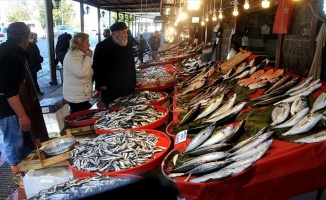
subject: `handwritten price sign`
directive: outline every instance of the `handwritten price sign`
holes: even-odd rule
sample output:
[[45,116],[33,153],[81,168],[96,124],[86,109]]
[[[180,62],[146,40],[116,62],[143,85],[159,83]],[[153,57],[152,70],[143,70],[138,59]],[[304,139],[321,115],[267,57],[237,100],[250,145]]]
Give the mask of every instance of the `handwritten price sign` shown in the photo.
[[187,130],[185,130],[180,132],[176,135],[175,144],[179,144],[178,143],[186,141],[187,135]]

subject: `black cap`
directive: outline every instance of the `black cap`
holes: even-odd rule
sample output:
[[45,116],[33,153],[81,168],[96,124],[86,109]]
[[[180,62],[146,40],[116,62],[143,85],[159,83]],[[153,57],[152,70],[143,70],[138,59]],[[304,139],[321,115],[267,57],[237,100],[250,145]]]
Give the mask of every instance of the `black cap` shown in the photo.
[[124,30],[128,28],[126,24],[124,23],[126,22],[117,22],[113,24],[110,28],[111,32],[117,31]]
[[7,29],[7,37],[10,38],[19,38],[23,35],[24,36],[29,36],[29,35],[31,32],[30,27],[28,26],[23,22],[12,22]]

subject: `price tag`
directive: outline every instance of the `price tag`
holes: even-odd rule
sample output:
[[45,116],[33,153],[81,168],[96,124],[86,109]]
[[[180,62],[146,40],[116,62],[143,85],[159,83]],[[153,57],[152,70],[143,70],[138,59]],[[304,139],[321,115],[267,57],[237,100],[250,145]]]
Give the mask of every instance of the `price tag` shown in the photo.
[[175,144],[179,144],[178,143],[186,141],[187,135],[187,130],[184,130],[180,132],[176,135]]

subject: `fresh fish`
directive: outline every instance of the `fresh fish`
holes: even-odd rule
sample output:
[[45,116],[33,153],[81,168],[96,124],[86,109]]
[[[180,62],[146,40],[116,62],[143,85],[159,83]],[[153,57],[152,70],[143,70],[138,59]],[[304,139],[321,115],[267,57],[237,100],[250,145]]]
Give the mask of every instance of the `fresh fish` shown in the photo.
[[257,66],[253,66],[255,67],[251,67],[249,70],[249,75],[251,75],[257,70]]
[[266,152],[268,148],[252,148],[247,151],[245,151],[241,153],[235,155],[227,158],[226,160],[234,161],[234,162],[246,159],[247,158],[251,157],[257,154],[261,153],[265,151]]
[[291,76],[289,75],[287,75],[285,76],[274,84],[273,83],[273,87],[272,85],[268,90],[264,91],[264,94],[267,94],[273,91],[277,88],[283,85],[291,79]]
[[257,69],[261,69],[265,68],[265,66],[269,63],[269,59],[267,58],[265,59],[258,65],[257,64]]
[[238,79],[246,77],[248,74],[249,76],[249,70],[246,70],[244,71],[239,75],[234,78],[234,79]]
[[262,70],[259,70],[254,73],[250,75],[250,78],[252,78],[256,79],[260,77],[261,75],[265,73],[265,70],[261,69]]
[[269,131],[269,132],[264,133],[249,143],[239,149],[230,155],[236,155],[240,153],[242,153],[248,151],[248,150],[256,147],[267,140],[274,132],[273,131]]
[[308,107],[300,111],[294,115],[288,120],[283,123],[273,127],[274,128],[282,128],[291,127],[298,123],[298,122],[308,114],[309,109]]
[[208,163],[206,162],[194,162],[196,163],[191,163],[185,164],[185,163],[178,167],[169,171],[169,172],[174,173],[185,173],[190,170],[195,168],[196,167],[201,165],[205,163]]
[[236,100],[236,96],[237,96],[235,92],[226,103],[215,111],[214,112],[214,113],[210,115],[209,119],[213,118],[225,112],[231,108],[232,108]]
[[235,72],[235,74],[243,72],[243,70],[247,68],[248,66],[247,67],[246,62],[242,62],[238,67]]
[[294,115],[305,108],[309,107],[308,106],[308,102],[306,98],[307,97],[301,96],[297,98],[296,98],[292,104],[291,107],[290,111],[291,115]]
[[320,120],[322,116],[322,114],[316,113],[312,113],[307,115],[302,119],[294,126],[289,130],[286,132],[281,135],[283,136],[294,135],[306,132],[312,129]]
[[297,90],[293,91],[287,94],[291,95],[289,96],[294,96],[303,92],[307,90],[308,90],[313,87],[320,82],[320,79],[318,79],[314,81],[307,85],[307,86]]
[[324,130],[322,131],[317,133],[310,136],[304,137],[297,140],[294,140],[294,142],[299,143],[312,143],[324,141],[326,140],[326,130]]
[[199,113],[201,108],[201,104],[199,104],[195,106],[189,111],[188,111],[179,124],[178,127],[185,124],[190,121],[197,117]]
[[210,173],[190,180],[189,182],[195,183],[199,183],[204,182],[210,179],[219,180],[229,177],[234,173],[229,170],[218,170],[220,171]]
[[230,148],[229,152],[232,153],[244,146],[252,141],[262,134],[266,129],[266,127],[264,127],[254,135],[253,136],[246,139],[242,141],[236,145],[231,149]]
[[272,84],[279,80],[283,75],[284,71],[284,69],[279,69],[277,70],[272,74],[269,76],[268,76],[267,80]]
[[193,83],[192,83],[179,94],[178,95],[178,96],[182,96],[188,93],[196,90],[202,87],[202,85],[203,87],[206,81],[206,78],[202,78],[204,79],[201,79]]
[[242,102],[238,104],[220,115],[217,116],[206,121],[204,122],[206,123],[217,122],[215,123],[220,124],[238,115],[239,112],[244,108],[247,103],[248,102]]
[[274,71],[273,69],[272,69],[270,69],[266,71],[258,78],[262,79],[266,79],[275,72]]
[[274,97],[264,100],[258,102],[252,105],[254,106],[252,107],[261,106],[269,105],[284,99],[285,98],[289,96],[287,95],[279,95],[275,97]]
[[324,92],[320,94],[316,99],[311,110],[310,109],[310,113],[312,113],[324,108],[325,106],[326,108],[326,92]]
[[210,137],[214,130],[216,126],[215,122],[214,124],[211,125],[207,127],[198,133],[191,141],[188,145],[185,151],[183,152],[186,153],[190,151],[193,150],[202,144],[206,139]]
[[233,129],[232,130],[230,133],[231,134],[226,135],[225,139],[224,137],[223,140],[220,142],[223,143],[229,142],[231,141],[239,135],[242,130],[243,126],[244,128],[245,120],[241,120],[243,121],[239,122],[237,126]]
[[291,92],[302,88],[308,86],[311,81],[313,78],[313,76],[311,76],[309,77],[303,81],[301,82],[296,86],[292,88],[287,91],[286,92],[286,93],[290,93]]
[[195,156],[203,155],[204,154],[214,152],[221,151],[227,149],[228,149],[233,145],[226,143],[219,143],[215,144],[200,148],[198,148],[194,150],[187,152],[186,155]]
[[256,89],[261,88],[267,85],[268,81],[269,80],[260,80],[260,81],[249,84],[248,87],[250,89]]
[[220,160],[227,157],[229,154],[228,152],[224,152],[220,151],[222,152],[213,152],[201,155],[197,157],[185,162],[184,164],[186,165],[187,164],[191,164],[201,162],[208,162]]
[[289,115],[290,111],[290,107],[288,103],[283,103],[279,104],[273,109],[272,114],[272,123],[269,125],[274,126],[281,123],[286,120]]
[[197,148],[201,148],[206,147],[208,146],[219,143],[220,142],[228,135],[232,132],[233,128],[233,124],[231,124],[226,127],[219,130],[210,137],[202,144]]
[[242,166],[246,164],[252,164],[258,161],[266,152],[267,151],[261,151],[254,155],[243,160],[240,160],[232,163],[223,168],[224,169],[236,168],[240,166]]
[[264,94],[253,99],[251,100],[254,101],[263,101],[274,97],[281,94],[282,93],[277,94],[271,93],[267,94]]
[[279,92],[278,90],[282,91],[280,92],[285,92],[289,89],[296,85],[299,81],[300,79],[300,77],[296,77],[277,88],[271,93],[278,92]]
[[219,95],[208,107],[206,107],[195,119],[195,121],[204,117],[205,117],[215,111],[220,105],[224,97],[224,94]]
[[230,78],[232,73],[233,73],[234,69],[234,67],[232,67],[226,74],[221,77],[225,80],[226,80]]
[[246,87],[250,84],[255,82],[259,80],[257,79],[256,79],[249,77],[250,78],[246,78],[238,80],[238,85],[241,86]]

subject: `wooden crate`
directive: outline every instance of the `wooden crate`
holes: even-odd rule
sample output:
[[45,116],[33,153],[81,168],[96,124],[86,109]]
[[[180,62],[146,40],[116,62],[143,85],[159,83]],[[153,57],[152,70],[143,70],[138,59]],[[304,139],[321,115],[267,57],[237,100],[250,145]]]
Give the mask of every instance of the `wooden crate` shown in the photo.
[[50,140],[40,143],[40,139],[36,139],[37,148],[27,157],[18,165],[21,171],[26,171],[34,169],[39,169],[51,167],[63,166],[68,164],[67,159],[71,151],[66,152],[59,155],[53,156],[49,158],[46,158],[44,152],[39,150],[42,147],[49,143],[57,140],[60,139],[72,137],[70,131],[66,131],[67,134],[63,136]]

